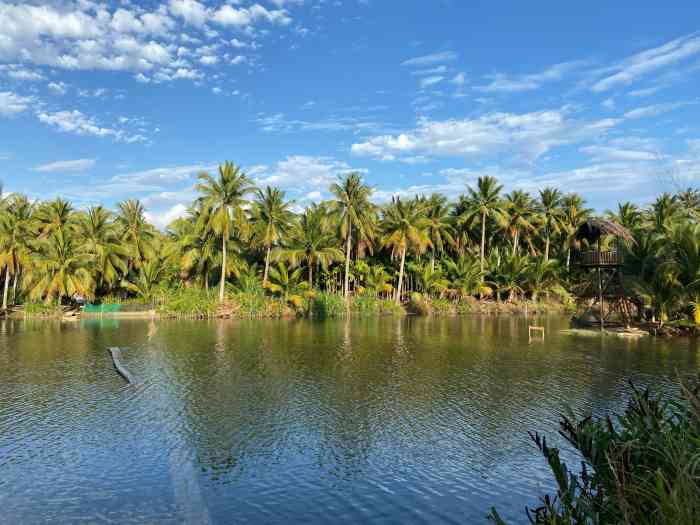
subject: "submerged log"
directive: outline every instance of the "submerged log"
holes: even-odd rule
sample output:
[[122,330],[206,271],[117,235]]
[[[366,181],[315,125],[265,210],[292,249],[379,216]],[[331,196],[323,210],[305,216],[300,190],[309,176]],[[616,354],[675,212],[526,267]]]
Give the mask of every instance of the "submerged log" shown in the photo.
[[116,347],[110,347],[109,349],[115,369],[129,384],[136,384],[137,382],[133,375],[124,367],[120,360],[121,354],[120,348]]

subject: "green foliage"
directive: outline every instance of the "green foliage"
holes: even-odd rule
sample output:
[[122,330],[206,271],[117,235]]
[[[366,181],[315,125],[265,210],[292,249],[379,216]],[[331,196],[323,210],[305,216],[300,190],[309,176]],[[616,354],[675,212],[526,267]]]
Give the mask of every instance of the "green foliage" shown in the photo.
[[211,292],[195,288],[184,288],[182,289],[170,292],[166,295],[163,303],[159,305],[158,311],[168,315],[194,317],[208,317],[213,316],[216,312],[218,303],[215,295]]
[[324,319],[341,318],[345,316],[347,312],[346,305],[344,299],[337,294],[325,293],[317,293],[311,301],[311,316],[315,319]]
[[[551,525],[613,524],[658,525],[697,525],[700,515],[700,389],[681,385],[681,394],[669,399],[632,388],[632,397],[624,414],[614,418],[576,420],[572,417],[564,417],[560,424],[560,434],[579,452],[583,459],[580,471],[572,471],[561,459],[559,450],[549,445],[545,437],[538,434],[529,434],[548,463],[558,487],[556,496],[543,496],[540,506],[527,510],[531,523]],[[493,508],[489,518],[500,525],[505,523]]]

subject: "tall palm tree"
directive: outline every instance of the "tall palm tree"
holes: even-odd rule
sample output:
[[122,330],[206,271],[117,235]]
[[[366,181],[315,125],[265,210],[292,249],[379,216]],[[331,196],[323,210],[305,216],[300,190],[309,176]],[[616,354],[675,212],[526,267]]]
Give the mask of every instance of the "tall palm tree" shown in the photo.
[[627,201],[618,204],[618,209],[617,213],[609,211],[608,210],[607,215],[629,230],[634,231],[641,227],[643,218],[640,209],[636,204]]
[[73,207],[70,202],[60,198],[54,200],[43,204],[36,211],[37,224],[39,231],[39,236],[44,238],[53,233],[63,233],[72,225],[73,211]]
[[201,207],[195,206],[188,211],[188,216],[177,219],[168,226],[168,235],[173,242],[171,252],[167,254],[180,266],[180,274],[183,279],[201,280],[205,290],[209,290],[209,276],[213,269],[217,266],[219,258],[218,240],[214,232],[205,228],[199,228],[206,222],[200,219],[202,212]]
[[562,197],[560,190],[551,187],[547,187],[539,191],[540,197],[539,208],[540,218],[544,231],[545,241],[544,262],[549,261],[551,238],[552,234],[560,233],[564,225],[564,213],[561,207]]
[[78,247],[76,243],[67,232],[54,232],[48,238],[39,240],[38,250],[31,266],[24,276],[25,288],[29,289],[30,298],[35,299],[45,298],[47,303],[56,298],[59,304],[64,297],[72,297],[76,293],[92,299],[95,285],[92,275],[89,269],[93,261],[90,255]]
[[350,173],[339,182],[332,185],[329,190],[334,195],[333,207],[338,216],[341,236],[345,241],[345,266],[343,291],[346,298],[349,293],[349,283],[350,263],[353,234],[353,228],[358,239],[372,237],[374,233],[372,216],[374,212],[374,206],[369,202],[373,189],[363,184],[359,173]]
[[195,187],[202,195],[201,200],[210,210],[207,216],[206,226],[222,237],[222,254],[221,275],[219,291],[219,302],[224,302],[225,283],[227,272],[227,242],[231,236],[234,219],[242,219],[242,206],[246,203],[245,196],[255,190],[253,183],[242,170],[231,162],[227,161],[219,166],[217,179],[206,173],[200,173],[199,178],[202,182]]
[[484,281],[484,272],[481,270],[479,261],[470,257],[460,256],[454,260],[450,259],[445,261],[452,288],[455,296],[463,299],[474,294],[483,295],[487,288]]
[[460,221],[466,222],[472,222],[476,217],[480,217],[481,225],[480,260],[480,266],[482,273],[484,269],[486,238],[486,225],[489,218],[493,219],[498,223],[502,224],[504,217],[504,211],[503,204],[499,196],[503,186],[499,184],[495,177],[487,176],[478,177],[476,189],[468,185],[468,197],[469,205]]
[[395,295],[395,302],[400,305],[403,282],[406,253],[409,249],[418,254],[424,253],[425,249],[432,246],[428,233],[428,223],[424,208],[418,200],[403,201],[398,197],[393,197],[390,205],[386,207],[383,213],[383,227],[382,246],[391,247],[394,254],[399,254],[400,262],[398,284]]
[[521,236],[536,229],[534,224],[536,217],[536,212],[533,200],[529,193],[521,190],[515,190],[505,196],[504,206],[505,210],[504,217],[504,226],[512,241],[512,255],[514,256],[518,253]]
[[145,214],[145,209],[143,205],[139,200],[133,199],[129,199],[118,204],[118,214],[116,219],[116,223],[120,230],[120,235],[130,252],[127,263],[127,270],[129,271],[133,268],[139,269],[144,261],[154,256],[154,249],[153,244],[155,236],[155,229],[146,221]]
[[3,292],[2,309],[6,311],[8,304],[8,296],[10,277],[14,275],[15,281],[21,265],[26,264],[29,249],[28,244],[30,238],[33,206],[25,196],[12,196],[0,214],[0,267],[5,267],[5,279]]
[[588,217],[593,210],[585,207],[585,200],[579,195],[575,193],[569,193],[562,198],[561,202],[563,214],[562,221],[562,226],[565,233],[566,263],[567,270],[569,269],[571,257],[571,246],[575,239],[576,233],[579,227]]
[[257,199],[252,209],[252,219],[255,235],[266,251],[263,281],[263,286],[267,283],[270,264],[270,256],[273,245],[278,243],[290,230],[295,216],[290,210],[291,202],[284,202],[285,193],[279,189],[268,186],[263,190],[258,190]]
[[445,196],[438,194],[433,194],[426,200],[426,218],[428,222],[428,235],[431,241],[432,246],[431,251],[431,270],[435,272],[435,262],[437,254],[442,254],[447,247],[454,244],[454,229],[451,223],[450,209]]
[[321,266],[325,271],[332,262],[343,260],[343,252],[335,244],[336,240],[333,233],[328,212],[325,206],[313,204],[306,209],[290,232],[290,241],[288,245],[279,249],[274,258],[289,261],[292,266],[298,266],[302,260],[306,263],[308,270],[308,282],[310,289],[313,285],[313,271],[315,266]]
[[96,283],[98,288],[104,287],[108,289],[118,282],[127,272],[127,259],[129,255],[129,250],[121,241],[117,233],[116,227],[112,220],[112,213],[102,206],[90,207],[85,214],[81,214],[77,220],[78,230],[85,252],[91,255],[95,264],[97,279]]
[[678,216],[680,209],[677,197],[668,193],[662,193],[652,204],[648,212],[648,220],[650,228],[654,231],[659,233],[665,231],[675,221]]

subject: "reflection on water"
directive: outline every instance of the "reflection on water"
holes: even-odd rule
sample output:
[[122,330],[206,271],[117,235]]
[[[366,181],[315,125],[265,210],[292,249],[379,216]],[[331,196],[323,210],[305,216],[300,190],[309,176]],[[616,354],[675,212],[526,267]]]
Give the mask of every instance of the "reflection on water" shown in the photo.
[[[154,322],[95,319],[66,324],[48,322],[0,321],[0,516],[0,523],[36,522],[211,523],[367,522],[480,522],[492,504],[515,522],[523,522],[521,509],[552,485],[549,474],[526,434],[529,429],[554,435],[559,414],[569,406],[579,415],[617,410],[623,405],[628,381],[674,389],[676,375],[697,374],[699,358],[694,342],[578,337],[558,333],[567,321],[556,318],[537,320],[547,329],[546,341],[528,344],[525,319],[466,318],[394,318],[329,322],[287,321]],[[114,372],[106,347],[124,347],[123,361],[144,383],[131,388]]]

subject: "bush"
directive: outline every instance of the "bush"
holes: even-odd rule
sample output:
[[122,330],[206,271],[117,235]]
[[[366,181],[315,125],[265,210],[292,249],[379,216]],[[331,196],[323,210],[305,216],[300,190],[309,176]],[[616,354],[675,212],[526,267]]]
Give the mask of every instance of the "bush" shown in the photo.
[[47,304],[43,302],[33,303],[35,302],[29,302],[23,304],[23,313],[38,316],[59,316],[63,314],[62,308],[58,306],[54,303],[50,304]]
[[[681,395],[667,401],[646,391],[641,392],[633,387],[632,398],[625,412],[614,421],[609,417],[602,420],[563,418],[560,424],[560,433],[583,457],[581,473],[573,474],[560,459],[559,450],[549,446],[543,436],[531,434],[533,440],[547,461],[558,486],[556,497],[545,495],[540,506],[526,511],[531,523],[552,525],[597,524],[634,524],[687,525],[700,523],[700,404],[699,389],[681,385]],[[493,508],[489,518],[498,524],[505,524]]]
[[159,311],[168,315],[201,317],[208,317],[214,315],[217,309],[217,301],[215,293],[197,288],[185,288],[174,290],[167,293],[162,304],[158,308]]
[[346,308],[344,299],[340,295],[324,292],[316,294],[311,300],[311,316],[316,319],[343,318],[346,314]]
[[351,310],[354,315],[363,316],[386,315],[401,315],[405,313],[402,307],[396,304],[393,300],[387,299],[382,299],[372,295],[358,295],[353,298],[350,306]]

